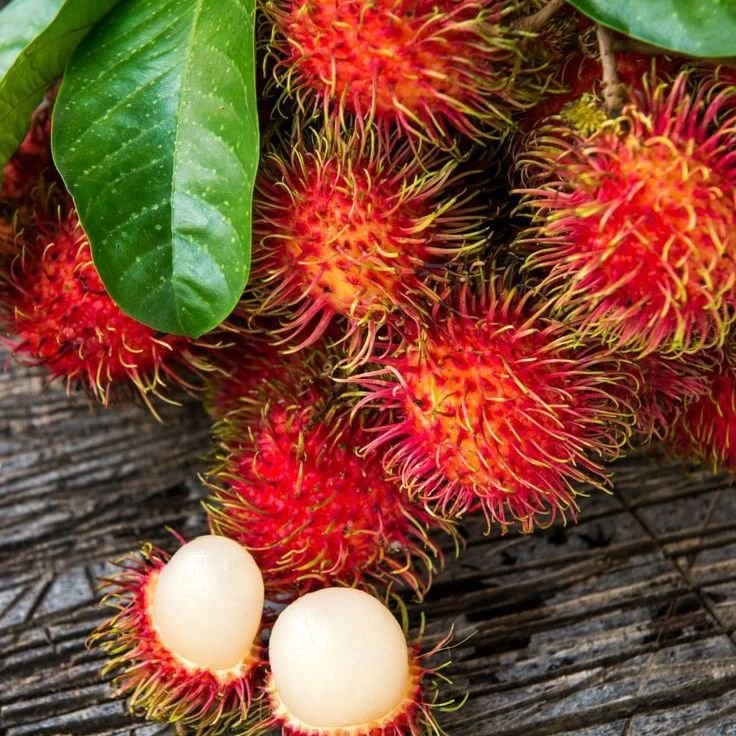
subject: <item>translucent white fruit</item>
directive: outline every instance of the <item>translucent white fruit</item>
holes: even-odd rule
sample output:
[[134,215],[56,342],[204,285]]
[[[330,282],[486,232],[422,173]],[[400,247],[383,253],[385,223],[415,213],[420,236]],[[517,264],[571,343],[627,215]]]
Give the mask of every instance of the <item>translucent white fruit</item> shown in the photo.
[[395,709],[408,694],[410,680],[409,655],[405,636],[399,623],[383,604],[367,593],[347,588],[327,588],[304,596],[287,607],[278,618],[269,640],[269,654],[274,686],[282,704],[295,721],[317,728],[330,728],[358,726],[381,720]]
[[248,658],[260,625],[264,600],[264,588],[261,573],[249,552],[238,543],[222,536],[206,535],[197,538],[181,547],[161,571],[155,583],[151,611],[153,623],[164,645],[181,659],[194,665],[212,670],[225,670],[237,666]]

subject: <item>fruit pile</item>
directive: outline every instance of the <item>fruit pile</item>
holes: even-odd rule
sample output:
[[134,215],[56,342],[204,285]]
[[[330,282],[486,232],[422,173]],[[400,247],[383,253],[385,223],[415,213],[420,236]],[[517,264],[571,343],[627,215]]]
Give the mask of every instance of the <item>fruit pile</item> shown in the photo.
[[[443,560],[442,546],[459,546],[458,524],[477,514],[491,533],[532,530],[577,517],[579,497],[611,487],[609,463],[654,442],[672,456],[736,471],[736,74],[716,65],[618,50],[610,34],[562,4],[531,0],[267,0],[262,10],[265,78],[261,113],[267,125],[253,213],[254,259],[250,282],[237,309],[220,327],[199,340],[158,333],[125,315],[105,292],[70,198],[52,164],[49,148],[51,94],[4,174],[0,228],[0,325],[17,360],[45,366],[51,377],[85,389],[104,406],[136,394],[152,408],[181,388],[200,395],[214,425],[204,505],[212,534],[181,545],[173,557],[148,545],[122,562],[105,598],[118,612],[90,638],[110,655],[109,669],[136,712],[189,727],[197,734],[256,733],[279,725],[285,734],[384,736],[437,732],[438,673],[378,599],[423,598]],[[263,610],[264,597],[284,611]]]

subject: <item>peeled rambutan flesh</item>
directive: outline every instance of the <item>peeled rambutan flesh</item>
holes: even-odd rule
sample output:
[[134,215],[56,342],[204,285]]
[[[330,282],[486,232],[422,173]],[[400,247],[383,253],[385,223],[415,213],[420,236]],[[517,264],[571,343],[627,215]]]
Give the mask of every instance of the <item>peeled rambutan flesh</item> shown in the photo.
[[177,723],[189,727],[202,736],[230,733],[229,729],[245,723],[252,699],[257,695],[261,650],[257,641],[263,612],[264,592],[262,577],[251,555],[237,543],[224,537],[203,536],[183,545],[172,557],[146,544],[140,553],[122,560],[119,574],[103,581],[106,591],[103,603],[117,610],[116,614],[93,632],[89,644],[100,647],[111,658],[102,673],[111,675],[119,694],[127,694],[131,712],[144,714],[150,719]]
[[486,236],[479,207],[471,205],[460,187],[455,162],[419,161],[407,146],[393,146],[377,135],[370,145],[359,134],[347,140],[316,133],[311,142],[297,141],[286,159],[274,153],[265,162],[257,188],[254,223],[255,245],[252,291],[257,300],[253,308],[260,314],[280,315],[284,324],[280,332],[305,347],[320,339],[336,318],[344,319],[351,354],[361,356],[371,345],[377,333],[396,312],[405,320],[420,321],[425,310],[423,302],[437,298],[426,282],[444,278],[443,263],[481,247]]
[[476,139],[498,134],[511,128],[511,111],[526,107],[537,98],[521,64],[521,44],[526,35],[514,30],[509,19],[517,4],[503,0],[375,0],[274,0],[265,6],[274,26],[270,49],[277,59],[275,75],[282,87],[298,96],[301,107],[324,107],[340,117],[343,111],[388,127],[397,125],[406,133],[444,145],[452,145],[452,130]]
[[270,724],[280,727],[284,736],[332,736],[349,733],[353,736],[404,736],[408,734],[441,733],[431,709],[436,695],[435,671],[425,664],[426,658],[433,655],[447,643],[442,643],[432,651],[422,654],[418,645],[408,646],[403,629],[385,605],[365,592],[347,588],[328,588],[305,595],[287,607],[276,621],[269,642],[270,675],[266,686],[271,707]]
[[550,300],[554,313],[569,322],[583,339],[599,339],[611,347],[640,355],[656,352],[675,357],[722,344],[736,313],[736,172],[734,120],[724,119],[721,114],[731,92],[709,97],[704,86],[691,95],[687,90],[688,74],[680,74],[672,84],[659,84],[651,91],[634,95],[634,104],[627,107],[622,120],[612,122],[589,139],[563,128],[545,133],[536,148],[525,155],[539,168],[537,180],[526,190],[523,208],[532,222],[516,244],[528,257],[527,268],[539,278],[539,292]]
[[[67,386],[82,385],[98,400],[107,405],[114,387],[132,385],[148,403],[150,395],[160,396],[168,378],[186,386],[185,372],[195,370],[199,361],[190,355],[188,339],[160,334],[125,315],[107,294],[92,261],[89,243],[80,226],[76,213],[65,208],[56,220],[37,211],[38,223],[19,232],[12,251],[6,249],[0,280],[1,323],[16,356],[21,361],[46,367],[52,377],[66,380]],[[173,368],[178,366],[187,368],[179,377]]]
[[523,530],[551,523],[557,515],[576,511],[574,497],[580,485],[606,486],[607,474],[600,462],[617,457],[629,434],[633,401],[627,400],[621,363],[596,346],[576,347],[574,336],[561,324],[541,314],[528,298],[508,289],[499,278],[491,277],[488,283],[479,285],[475,295],[466,283],[453,298],[448,296],[449,310],[437,310],[432,327],[414,341],[403,344],[394,355],[380,360],[378,369],[352,378],[366,389],[362,403],[393,419],[383,423],[369,450],[387,446],[385,464],[411,493],[443,515],[458,516],[479,509],[490,524],[496,522],[504,527],[517,521]]
[[726,351],[716,367],[706,374],[707,391],[689,405],[674,425],[668,438],[670,444],[679,454],[685,458],[708,465],[715,470],[736,471],[736,355],[731,345]]
[[420,505],[410,502],[397,483],[385,476],[379,455],[363,459],[358,453],[371,437],[357,419],[351,421],[347,411],[335,403],[333,383],[319,375],[320,359],[296,365],[282,366],[256,389],[247,381],[244,389],[250,399],[241,403],[240,410],[229,413],[216,431],[222,441],[217,463],[209,475],[212,492],[206,504],[211,528],[215,533],[229,535],[251,551],[264,573],[268,589],[282,599],[329,584],[353,585],[383,590],[393,583],[403,583],[420,597],[426,589],[442,553],[430,535],[432,531],[454,534],[453,524],[437,519]]

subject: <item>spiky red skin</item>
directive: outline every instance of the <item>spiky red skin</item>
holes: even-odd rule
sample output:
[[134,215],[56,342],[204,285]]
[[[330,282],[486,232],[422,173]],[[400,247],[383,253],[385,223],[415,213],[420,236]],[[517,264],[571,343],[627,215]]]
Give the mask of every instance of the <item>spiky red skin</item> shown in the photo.
[[157,575],[171,556],[146,544],[139,554],[130,556],[119,563],[120,571],[114,576],[103,580],[106,593],[102,603],[118,610],[115,615],[96,629],[90,637],[90,644],[100,648],[111,657],[102,674],[111,674],[118,693],[128,695],[130,710],[154,720],[179,723],[192,728],[201,736],[217,736],[245,723],[251,703],[257,693],[262,662],[259,647],[255,646],[250,659],[232,671],[219,673],[184,663],[168,650],[160,639],[150,614],[151,600]]
[[628,435],[632,401],[624,401],[625,385],[619,363],[595,347],[577,349],[564,326],[535,312],[527,297],[521,297],[494,279],[475,296],[464,287],[451,301],[454,310],[437,314],[434,324],[420,339],[406,345],[393,357],[381,359],[379,370],[353,378],[369,392],[361,402],[394,416],[368,448],[373,449],[388,444],[385,463],[413,494],[443,515],[457,516],[480,509],[490,525],[518,522],[524,531],[552,522],[558,513],[576,512],[574,497],[578,484],[606,485],[607,475],[600,462],[617,456]]
[[374,138],[375,147],[354,139],[348,141],[322,137],[309,146],[304,140],[295,145],[288,160],[275,154],[267,159],[257,186],[254,225],[256,244],[253,273],[254,310],[263,315],[281,315],[284,324],[280,333],[297,344],[295,350],[316,343],[339,316],[345,321],[348,352],[361,355],[393,314],[400,313],[406,321],[421,321],[424,302],[437,298],[426,282],[443,278],[442,262],[480,247],[486,235],[478,207],[469,206],[461,189],[452,192],[454,164],[445,162],[434,171],[423,170],[407,145],[395,147],[380,137]]
[[36,111],[31,127],[15,153],[3,169],[2,184],[0,188],[0,200],[10,200],[17,204],[28,198],[31,191],[38,183],[43,172],[52,169],[52,162],[50,145],[51,131],[51,122],[50,107],[46,106]]
[[678,419],[691,403],[707,393],[710,387],[709,374],[713,368],[714,356],[707,352],[685,357],[671,358],[657,354],[650,354],[640,359],[627,364],[627,368],[635,385],[633,389],[637,399],[636,416],[636,442],[645,444],[655,439],[664,440],[668,435]]
[[709,465],[715,470],[727,470],[736,473],[736,360],[732,354],[721,361],[718,367],[707,374],[708,390],[689,405],[672,429],[669,438],[670,445],[682,456]]
[[[235,539],[249,549],[263,572],[267,589],[285,598],[334,584],[384,589],[392,581],[406,584],[420,597],[426,590],[440,551],[427,535],[430,530],[452,532],[452,528],[406,498],[398,485],[385,477],[379,457],[361,458],[357,451],[370,440],[366,431],[342,412],[334,413],[326,404],[325,386],[315,382],[294,391],[294,386],[265,384],[259,398],[253,397],[251,410],[243,407],[245,418],[232,411],[219,433],[225,437],[223,457],[210,478],[217,483],[207,508],[212,530]],[[255,416],[256,407],[260,407],[260,416]]]
[[539,168],[537,184],[524,191],[524,208],[533,223],[516,244],[528,256],[527,267],[540,277],[539,291],[549,299],[555,312],[573,325],[582,338],[596,338],[617,349],[643,355],[654,352],[675,356],[722,344],[733,318],[736,304],[736,155],[732,152],[736,139],[733,122],[721,116],[728,94],[709,98],[703,87],[694,97],[687,93],[688,76],[682,73],[672,85],[659,85],[654,91],[634,96],[637,104],[627,107],[624,124],[612,124],[589,140],[569,130],[550,131],[527,157]]
[[6,260],[0,282],[3,308],[2,323],[17,357],[27,363],[45,366],[53,378],[62,378],[70,385],[83,385],[100,401],[107,403],[112,387],[119,383],[132,384],[143,394],[156,393],[164,378],[174,376],[172,367],[185,362],[183,355],[189,342],[184,338],[161,335],[124,314],[106,292],[93,264],[89,244],[72,210],[57,221],[40,223],[37,232],[29,228],[20,235],[20,253]]
[[277,56],[276,77],[288,91],[296,91],[302,106],[326,107],[339,117],[345,112],[372,120],[386,128],[398,125],[404,132],[450,146],[453,130],[476,140],[509,128],[511,110],[529,105],[529,94],[514,63],[520,58],[520,35],[505,21],[514,4],[501,0],[334,0],[285,0],[266,4],[276,30],[272,39],[272,51]]

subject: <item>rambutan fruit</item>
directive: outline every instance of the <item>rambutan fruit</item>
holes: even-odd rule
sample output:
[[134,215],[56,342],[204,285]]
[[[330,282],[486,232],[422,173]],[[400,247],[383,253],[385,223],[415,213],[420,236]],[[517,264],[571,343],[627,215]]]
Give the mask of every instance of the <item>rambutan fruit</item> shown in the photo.
[[391,144],[381,135],[358,134],[348,137],[316,133],[308,140],[296,141],[287,160],[274,152],[265,158],[257,187],[254,222],[255,249],[252,282],[254,309],[258,315],[280,316],[283,324],[278,333],[295,343],[294,350],[316,343],[338,316],[344,319],[346,349],[357,363],[370,350],[378,332],[396,314],[409,321],[420,322],[427,311],[423,301],[437,299],[428,282],[445,278],[445,263],[481,248],[487,238],[483,207],[472,203],[473,196],[462,190],[456,162],[433,157],[420,163],[405,143]]
[[[80,226],[76,213],[65,204],[55,219],[41,208],[36,211],[37,223],[18,232],[13,250],[5,254],[0,275],[0,322],[17,358],[28,364],[45,366],[52,378],[65,380],[68,388],[82,384],[100,403],[107,404],[115,388],[132,385],[151,408],[150,396],[165,398],[163,391],[169,378],[184,387],[193,387],[186,377],[206,368],[205,359],[190,352],[191,343],[188,339],[160,334],[125,315],[107,294],[93,264],[88,241]],[[184,369],[177,374],[176,367]]]
[[679,417],[686,409],[690,403],[707,393],[709,389],[708,373],[712,370],[714,361],[712,352],[702,352],[697,354],[672,358],[655,353],[651,353],[638,360],[626,363],[623,371],[632,378],[633,385],[626,390],[635,391],[637,404],[635,440],[637,444],[646,444],[654,440],[664,440]]
[[668,440],[671,447],[682,456],[710,466],[715,470],[727,470],[736,473],[736,351],[732,346],[728,346],[718,365],[706,374],[707,390],[689,404],[672,428]]
[[267,725],[279,726],[284,736],[404,736],[441,732],[433,711],[443,706],[438,702],[439,668],[430,666],[427,660],[446,647],[449,637],[429,652],[422,653],[419,642],[408,647],[404,631],[387,607],[367,593],[349,588],[327,588],[306,595],[289,605],[276,620],[269,642],[270,675],[266,686],[272,713]]
[[634,101],[619,120],[610,121],[589,139],[568,128],[544,131],[521,163],[532,176],[520,209],[531,219],[528,229],[517,239],[517,249],[527,255],[526,269],[539,277],[538,291],[551,302],[552,313],[573,325],[581,339],[599,339],[612,348],[643,355],[656,352],[671,356],[691,353],[722,344],[734,318],[736,303],[736,145],[735,116],[721,117],[729,92],[710,97],[703,86],[688,93],[688,75],[682,72],[672,84],[660,84],[641,93],[632,92]]
[[324,109],[328,117],[342,120],[344,112],[386,128],[397,125],[407,134],[448,148],[454,145],[453,131],[475,140],[503,135],[512,125],[512,112],[530,105],[538,98],[531,70],[524,70],[522,43],[530,34],[514,29],[512,21],[517,3],[507,0],[309,0],[268,0],[264,7],[274,26],[269,51],[276,60],[273,76],[288,94],[295,94],[301,110]]
[[0,190],[0,200],[8,200],[17,205],[27,199],[44,172],[53,170],[50,141],[51,137],[51,112],[55,91],[53,91],[33,114],[29,131],[10,160],[3,168]]
[[423,507],[408,500],[397,483],[385,477],[379,456],[361,458],[357,452],[371,437],[358,419],[352,421],[334,392],[340,388],[321,373],[326,360],[321,350],[298,354],[305,360],[282,364],[256,387],[247,376],[238,410],[230,412],[216,430],[221,443],[215,466],[207,476],[212,492],[205,505],[213,533],[229,535],[251,551],[263,572],[269,592],[283,599],[321,586],[341,584],[383,590],[395,583],[405,584],[420,598],[427,589],[437,564],[442,560],[441,550],[429,534],[433,531],[456,535],[453,524],[436,518]]
[[351,378],[367,392],[357,407],[373,406],[392,419],[376,428],[377,436],[366,448],[367,452],[388,445],[384,463],[410,493],[444,516],[458,516],[480,509],[490,526],[497,521],[504,529],[515,520],[524,532],[552,522],[558,513],[577,512],[574,497],[579,483],[605,487],[608,477],[600,461],[617,458],[631,431],[633,404],[625,395],[626,381],[620,362],[595,345],[578,347],[569,330],[534,306],[529,296],[507,287],[500,276],[494,274],[473,293],[467,282],[447,298],[448,308],[436,308],[432,326],[413,341],[404,342],[393,355],[379,359],[377,369]]
[[119,563],[120,573],[103,581],[106,593],[102,603],[117,610],[114,616],[95,630],[90,637],[90,645],[100,647],[111,659],[102,671],[104,675],[112,674],[117,693],[127,695],[130,710],[154,720],[179,723],[201,736],[230,733],[230,729],[246,722],[250,705],[260,688],[261,647],[258,642],[264,601],[263,579],[251,555],[237,543],[224,537],[204,536],[182,545],[172,557],[148,545]]

